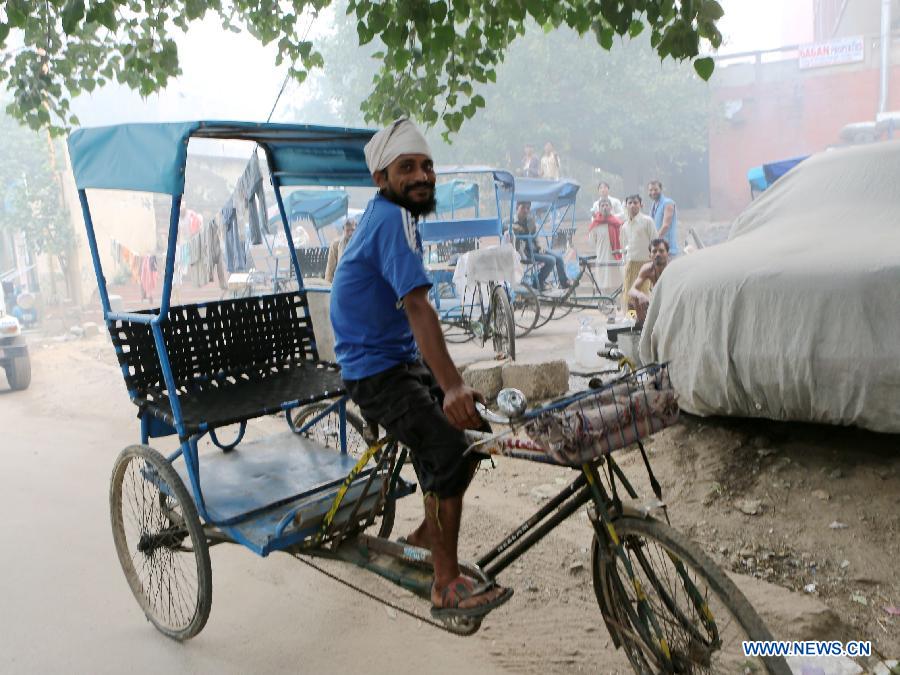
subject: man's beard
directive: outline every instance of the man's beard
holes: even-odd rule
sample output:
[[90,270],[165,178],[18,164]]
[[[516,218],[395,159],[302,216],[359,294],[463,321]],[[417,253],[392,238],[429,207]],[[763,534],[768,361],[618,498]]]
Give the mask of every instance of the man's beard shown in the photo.
[[[415,217],[419,217],[427,215],[435,211],[436,207],[436,195],[433,183],[421,182],[412,184],[406,187],[402,194],[398,194],[389,187],[384,188],[382,191],[383,196],[398,205],[404,208],[408,211]],[[422,187],[428,187],[431,191],[431,197],[425,202],[415,202],[408,197],[408,193]]]

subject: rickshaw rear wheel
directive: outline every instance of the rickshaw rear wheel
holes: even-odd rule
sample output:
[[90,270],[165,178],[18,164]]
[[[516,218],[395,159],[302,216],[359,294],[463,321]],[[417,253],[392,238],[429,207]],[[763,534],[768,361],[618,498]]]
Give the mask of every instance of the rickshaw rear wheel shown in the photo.
[[538,324],[540,317],[540,304],[537,296],[531,288],[523,284],[518,284],[513,289],[513,297],[512,306],[514,314],[514,319],[516,327],[516,338],[522,338],[529,334]]
[[[336,451],[340,452],[339,421],[339,412],[335,409],[325,416],[301,435]],[[346,410],[346,442],[348,454],[356,460],[361,458],[370,445],[366,438],[366,425],[362,418],[350,410]],[[393,528],[395,518],[396,500],[388,495],[385,501],[379,521],[378,517],[366,532],[384,538],[388,538]],[[296,433],[308,422],[320,414],[333,403],[327,401],[323,401],[299,408],[291,418],[291,411],[287,412],[290,429]],[[380,458],[380,451],[370,461],[370,466]]]
[[143,445],[132,445],[121,451],[113,469],[110,490],[110,508],[113,537],[118,557],[127,581],[146,618],[162,633],[176,640],[186,640],[198,634],[206,624],[211,609],[212,583],[208,545],[194,502],[179,476],[167,459],[154,449]]
[[514,361],[516,357],[515,348],[516,329],[513,311],[506,288],[500,284],[493,288],[491,301],[490,318],[492,326],[492,340],[495,353]]

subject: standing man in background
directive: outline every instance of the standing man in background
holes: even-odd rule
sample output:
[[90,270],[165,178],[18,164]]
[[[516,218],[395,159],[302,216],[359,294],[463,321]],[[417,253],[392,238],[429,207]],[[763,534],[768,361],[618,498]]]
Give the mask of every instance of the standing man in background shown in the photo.
[[348,218],[344,223],[342,235],[331,243],[328,250],[328,254],[326,266],[325,279],[326,283],[332,283],[337,265],[356,227],[356,219]]
[[621,229],[621,241],[625,251],[625,267],[622,300],[623,312],[627,312],[629,305],[629,293],[637,278],[643,265],[650,261],[650,243],[657,238],[657,232],[652,219],[641,212],[642,202],[640,195],[634,194],[626,198],[626,210],[628,218]]
[[669,245],[669,257],[674,257],[680,254],[681,250],[678,244],[677,221],[676,203],[670,198],[664,196],[662,183],[658,180],[654,180],[649,183],[648,192],[652,203],[651,212],[659,237],[666,240]]
[[541,167],[539,158],[534,153],[534,147],[528,143],[524,148],[524,154],[520,170],[520,174],[524,177],[535,178],[540,177]]
[[540,161],[540,177],[552,180],[559,180],[561,165],[559,156],[551,142],[546,142],[544,149],[544,153]]
[[603,200],[608,200],[611,206],[611,213],[620,220],[624,220],[626,216],[625,210],[622,201],[610,195],[610,187],[607,182],[601,181],[598,185],[598,200],[593,203],[592,208],[592,216],[600,212],[600,205]]

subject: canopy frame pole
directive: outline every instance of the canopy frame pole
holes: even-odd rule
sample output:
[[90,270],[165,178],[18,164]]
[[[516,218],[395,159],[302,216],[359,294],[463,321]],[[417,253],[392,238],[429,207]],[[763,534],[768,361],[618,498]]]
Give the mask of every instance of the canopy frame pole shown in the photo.
[[79,189],[78,194],[86,229],[91,257],[98,284],[98,290],[104,317],[104,321],[109,321],[110,305],[106,280],[104,276],[95,234],[94,226],[85,189]]
[[298,256],[297,255],[281,192],[281,186],[280,181],[277,177],[273,176],[272,181],[277,204],[285,233],[290,256],[297,279],[299,289],[302,293],[305,289]]
[[[299,260],[294,243],[281,191],[281,182],[274,170],[275,166],[272,155],[268,146],[260,144],[265,153],[277,204],[285,233],[290,256],[297,280],[298,286],[298,291],[305,300],[302,305],[304,317],[309,321],[310,328],[313,324],[310,311],[306,297],[306,292]],[[317,362],[320,358],[315,340],[314,338],[310,345],[313,357]]]
[[183,193],[172,196],[165,266],[161,302],[159,312],[159,317],[167,317],[170,306],[171,295],[173,287],[174,266],[180,217],[180,209]]

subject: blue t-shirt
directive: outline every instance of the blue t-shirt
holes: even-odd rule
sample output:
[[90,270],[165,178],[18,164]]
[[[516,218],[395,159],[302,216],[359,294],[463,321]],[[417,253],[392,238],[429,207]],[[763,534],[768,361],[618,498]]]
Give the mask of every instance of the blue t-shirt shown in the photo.
[[670,255],[676,255],[680,253],[680,249],[678,245],[677,226],[677,209],[673,200],[661,194],[659,201],[653,205],[651,212],[654,219],[657,232],[659,232],[662,226],[666,207],[670,204],[673,206],[673,214],[669,229],[663,237],[669,245],[669,251]]
[[400,299],[415,288],[432,286],[422,260],[422,246],[415,219],[405,210],[379,194],[368,205],[337,266],[332,287],[330,313],[335,339],[335,352],[344,379],[357,380],[374,375],[396,365],[413,361],[418,357],[418,349]]

